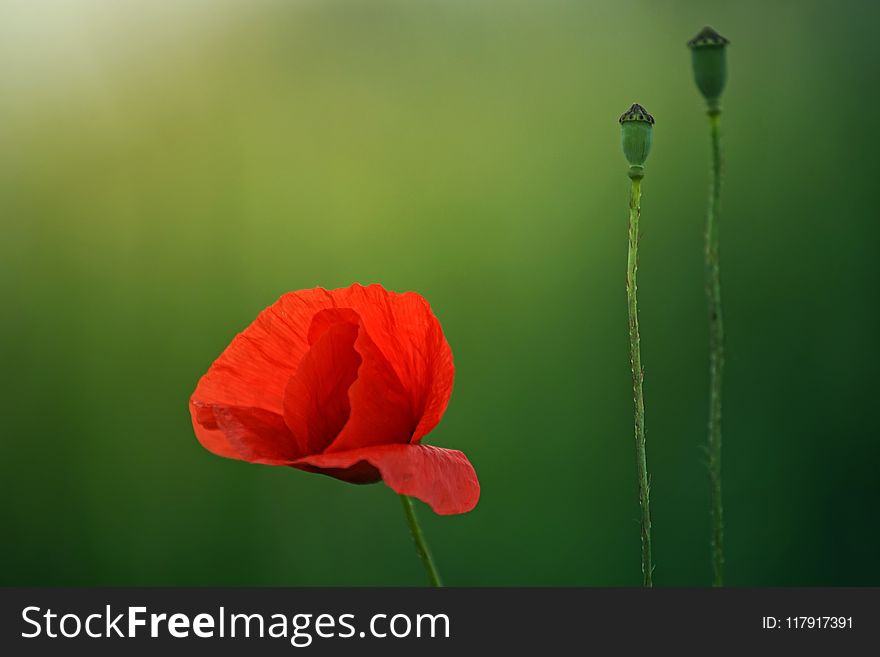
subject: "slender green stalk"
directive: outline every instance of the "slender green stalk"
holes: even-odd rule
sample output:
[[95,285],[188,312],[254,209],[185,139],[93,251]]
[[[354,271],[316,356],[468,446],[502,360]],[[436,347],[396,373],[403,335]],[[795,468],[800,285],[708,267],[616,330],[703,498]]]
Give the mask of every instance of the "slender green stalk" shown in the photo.
[[628,173],[631,183],[626,284],[628,307],[628,323],[630,342],[630,357],[633,382],[634,412],[636,455],[639,493],[643,586],[653,587],[653,571],[651,541],[651,527],[649,497],[649,480],[645,447],[643,383],[644,374],[641,363],[637,297],[637,283],[641,182],[645,174],[645,163],[652,146],[654,118],[639,103],[634,103],[619,119],[623,152],[630,166]]
[[708,112],[710,124],[711,158],[711,177],[705,236],[706,289],[708,302],[710,357],[710,394],[708,428],[708,466],[710,481],[711,513],[711,543],[713,574],[713,586],[722,586],[724,557],[723,548],[723,518],[721,473],[722,413],[722,385],[724,362],[724,336],[721,297],[719,240],[721,171],[722,162],[720,143],[720,108],[710,104]]
[[637,298],[637,280],[638,258],[641,181],[641,177],[633,177],[631,182],[630,213],[628,236],[628,250],[626,283],[627,291],[631,366],[633,382],[635,433],[639,496],[641,536],[643,585],[647,587],[653,586],[653,573],[651,539],[651,527],[649,497],[649,481],[645,445],[643,382],[644,376],[641,361]]
[[423,534],[416,516],[414,507],[411,498],[405,495],[399,495],[401,500],[408,526],[418,554],[421,560],[431,586],[436,587],[443,587],[442,583],[432,557],[425,541]]
[[710,486],[711,550],[713,573],[713,586],[723,586],[723,522],[721,480],[721,444],[722,386],[724,359],[724,341],[721,300],[719,249],[719,214],[722,159],[720,145],[720,99],[727,81],[727,48],[730,41],[707,25],[695,37],[688,41],[695,83],[706,102],[710,126],[711,157],[709,198],[706,218],[705,247],[706,288],[708,305],[710,360],[710,395],[707,445]]

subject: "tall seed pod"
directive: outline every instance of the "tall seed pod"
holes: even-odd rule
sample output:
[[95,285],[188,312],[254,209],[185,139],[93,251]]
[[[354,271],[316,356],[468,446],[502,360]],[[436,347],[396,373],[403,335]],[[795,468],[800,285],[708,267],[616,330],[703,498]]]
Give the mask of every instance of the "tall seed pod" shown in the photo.
[[719,101],[727,80],[727,67],[726,50],[729,40],[718,33],[713,28],[706,26],[693,38],[687,44],[691,51],[693,72],[696,85],[705,99],[709,110],[720,110]]
[[644,176],[644,166],[651,149],[653,138],[653,130],[654,118],[640,105],[634,102],[629,109],[620,116],[619,121],[621,128],[621,141],[624,154],[630,165],[629,174],[631,178]]
[[723,514],[721,473],[722,411],[722,391],[724,360],[724,334],[721,295],[720,270],[720,199],[722,172],[722,157],[720,139],[721,98],[727,79],[727,65],[726,52],[729,41],[708,25],[687,43],[691,51],[693,72],[696,85],[706,101],[706,110],[709,118],[711,154],[710,165],[710,184],[706,220],[704,252],[709,329],[709,402],[707,450],[710,485],[711,547],[714,586],[722,586],[724,557],[723,544]]
[[654,119],[640,104],[634,104],[619,117],[623,152],[630,165],[628,174],[631,180],[630,211],[628,234],[628,247],[626,280],[631,367],[633,386],[636,458],[639,495],[643,586],[653,587],[653,572],[649,491],[649,480],[645,444],[643,382],[637,300],[637,281],[641,184],[645,171],[645,162],[650,152],[652,143]]

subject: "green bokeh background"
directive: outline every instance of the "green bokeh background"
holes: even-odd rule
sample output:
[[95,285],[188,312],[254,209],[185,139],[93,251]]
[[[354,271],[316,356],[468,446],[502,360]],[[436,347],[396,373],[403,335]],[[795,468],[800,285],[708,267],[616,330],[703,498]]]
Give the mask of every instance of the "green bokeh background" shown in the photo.
[[873,196],[878,148],[876,2],[443,1],[145,2],[0,0],[0,352],[2,585],[421,585],[424,579],[395,496],[383,485],[356,487],[318,475],[221,459],[202,449],[192,434],[186,402],[197,380],[235,334],[286,290],[377,282],[428,297],[443,325],[458,364],[455,391],[446,416],[426,442],[464,450],[479,472],[483,499],[472,514],[442,518],[418,508],[444,578],[453,585],[636,585],[641,581],[624,283],[628,183],[616,117],[636,100],[658,119],[643,197],[640,297],[657,584],[702,586],[710,582],[708,492],[702,449],[707,411],[707,341],[702,261],[702,228],[707,187],[708,130],[684,43],[707,21],[732,40],[723,129],[727,163],[723,204],[723,274],[728,343],[724,460],[729,583],[733,585],[880,585],[876,407],[880,219]]

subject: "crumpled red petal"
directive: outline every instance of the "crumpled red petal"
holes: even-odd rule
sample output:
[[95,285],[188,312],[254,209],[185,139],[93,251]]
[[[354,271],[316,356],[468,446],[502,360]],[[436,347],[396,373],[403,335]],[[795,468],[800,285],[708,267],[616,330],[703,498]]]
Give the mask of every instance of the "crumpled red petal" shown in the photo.
[[195,401],[213,405],[260,408],[281,415],[284,389],[309,347],[308,334],[312,320],[316,313],[335,304],[329,291],[317,288],[287,294],[274,304],[261,312],[250,326],[237,335],[200,380],[192,397]]
[[190,406],[196,436],[205,448],[221,456],[257,463],[273,465],[287,465],[301,455],[297,448],[293,435],[280,415],[256,408],[225,406],[214,406],[191,401]]
[[[349,390],[357,378],[362,361],[354,346],[360,330],[356,314],[354,318],[338,317],[336,321],[326,325],[321,333],[313,336],[314,342],[286,387],[283,400],[284,419],[296,438],[300,454],[314,454],[324,451],[348,423],[351,413]],[[325,310],[318,314],[319,318],[332,313],[339,314],[332,310]]]
[[339,306],[353,308],[361,318],[362,327],[381,353],[385,356],[404,388],[410,396],[414,418],[417,422],[410,440],[416,443],[437,425],[446,409],[452,392],[454,373],[452,354],[439,322],[425,299],[416,293],[394,294],[377,285],[366,287],[355,285],[349,288],[332,291]]
[[409,443],[416,427],[412,397],[404,387],[394,369],[361,325],[354,347],[362,359],[356,380],[347,392],[351,407],[350,417],[342,430],[326,451],[335,452],[380,445]]
[[316,455],[301,458],[290,465],[303,470],[325,474],[354,483],[372,483],[381,478],[391,489],[400,494],[415,497],[428,504],[437,514],[446,515],[465,513],[473,509],[479,500],[480,486],[474,469],[464,454],[460,451],[425,445],[383,445]]

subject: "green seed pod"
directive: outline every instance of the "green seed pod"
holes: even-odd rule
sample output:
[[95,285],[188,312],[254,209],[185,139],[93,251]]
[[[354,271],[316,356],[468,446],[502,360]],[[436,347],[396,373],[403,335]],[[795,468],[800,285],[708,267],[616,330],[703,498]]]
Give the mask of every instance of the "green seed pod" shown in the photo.
[[712,27],[706,26],[692,39],[687,44],[691,51],[694,77],[697,86],[706,100],[710,111],[717,111],[719,107],[719,100],[725,86],[727,77],[726,47],[730,40],[718,34]]
[[621,126],[621,140],[624,154],[630,165],[629,176],[633,178],[641,178],[644,174],[644,165],[650,151],[652,143],[652,134],[654,119],[641,105],[635,103],[618,119]]

